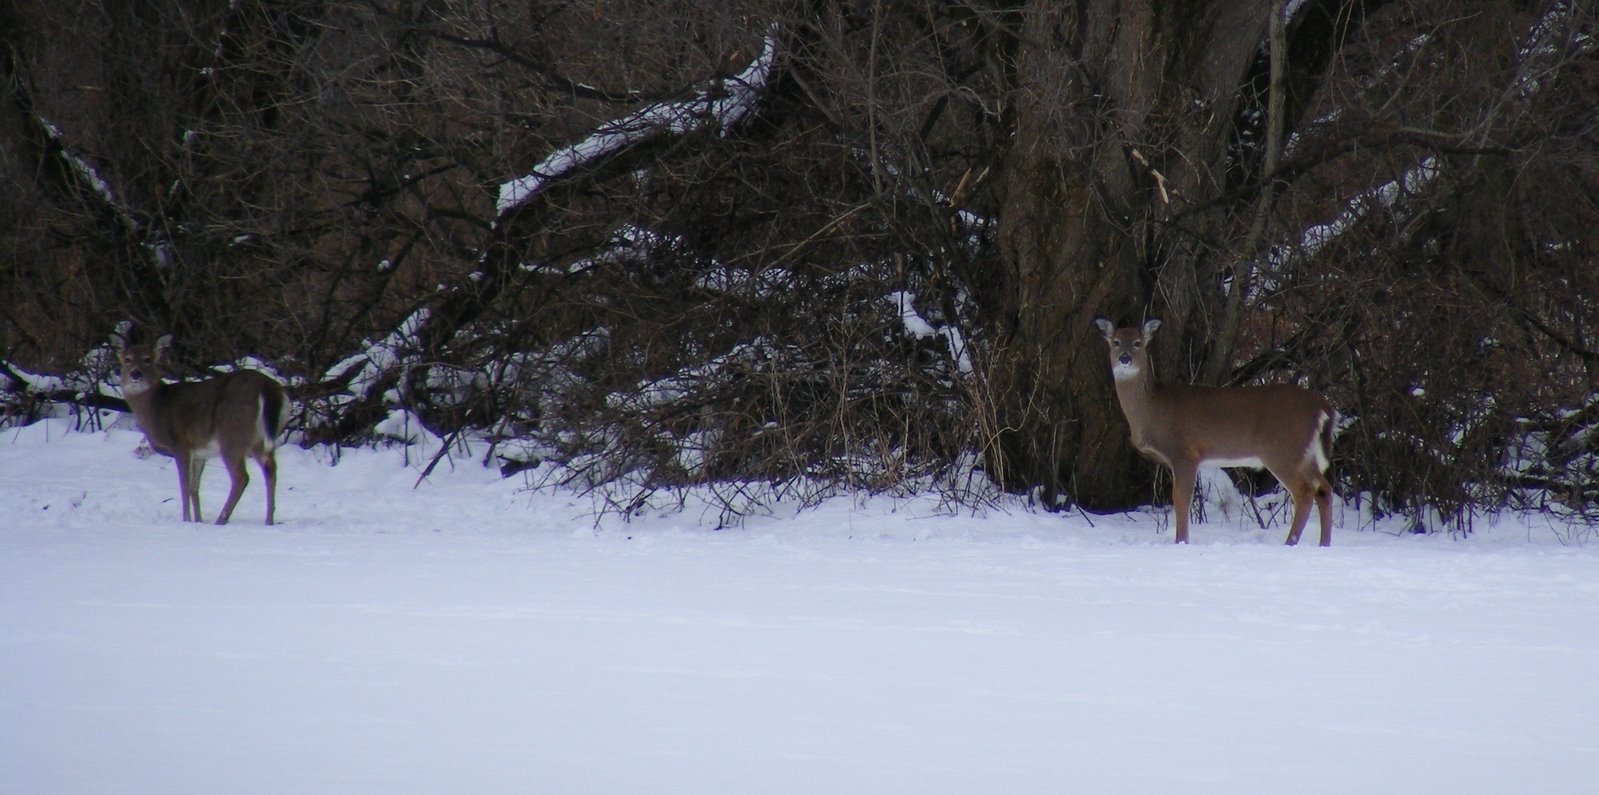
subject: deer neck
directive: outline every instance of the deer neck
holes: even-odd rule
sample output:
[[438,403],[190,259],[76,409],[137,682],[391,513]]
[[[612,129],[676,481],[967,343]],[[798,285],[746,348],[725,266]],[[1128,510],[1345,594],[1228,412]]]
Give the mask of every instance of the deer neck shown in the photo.
[[1137,372],[1115,378],[1115,386],[1119,402],[1128,421],[1135,446],[1144,448],[1154,429],[1155,418],[1161,416],[1160,405],[1164,396],[1155,379],[1152,366],[1147,360]]
[[129,390],[126,386],[123,391],[124,398],[134,413],[136,418],[153,417],[158,401],[158,397],[166,385],[159,380],[154,380],[141,388]]
[[143,388],[130,391],[124,388],[124,397],[132,411],[136,423],[152,446],[162,454],[172,455],[176,445],[180,443],[179,432],[171,421],[173,415],[171,407],[174,397],[171,393],[173,387],[156,378]]

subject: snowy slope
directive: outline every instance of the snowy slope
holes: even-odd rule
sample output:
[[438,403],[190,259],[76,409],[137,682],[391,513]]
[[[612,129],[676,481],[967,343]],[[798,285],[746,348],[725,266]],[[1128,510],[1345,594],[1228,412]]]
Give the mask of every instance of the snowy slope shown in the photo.
[[[931,501],[835,500],[814,511],[760,519],[739,530],[710,531],[692,511],[596,526],[584,499],[531,491],[469,463],[443,467],[414,491],[417,470],[396,451],[281,451],[280,527],[261,526],[264,498],[254,483],[227,528],[180,524],[171,463],[134,458],[135,432],[77,433],[51,421],[0,435],[0,793],[931,792],[1599,792],[1599,550],[1564,546],[1541,517],[1483,527],[1467,540],[1365,529],[1347,508],[1330,549],[1280,547],[1281,531],[1214,517],[1194,528],[1195,545],[1177,549],[1159,512],[1092,518],[1014,511],[978,517],[938,515]],[[213,466],[202,505],[213,516],[227,481]]]

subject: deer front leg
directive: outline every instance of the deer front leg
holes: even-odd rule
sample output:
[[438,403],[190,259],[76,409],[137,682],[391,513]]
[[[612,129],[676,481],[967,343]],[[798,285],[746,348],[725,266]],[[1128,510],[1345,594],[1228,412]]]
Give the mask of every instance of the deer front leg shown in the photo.
[[173,456],[173,464],[177,464],[177,504],[182,505],[182,512],[184,512],[184,521],[189,521],[189,459],[177,453],[177,456]]
[[200,502],[200,488],[206,464],[206,460],[203,456],[191,454],[189,472],[189,502],[192,508],[192,521],[197,523],[202,522]]
[[1288,547],[1297,545],[1303,529],[1309,518],[1309,511],[1314,498],[1314,487],[1300,485],[1290,489],[1294,505],[1292,524],[1285,543]]
[[1175,518],[1175,544],[1188,544],[1188,532],[1189,514],[1195,491],[1197,476],[1197,464],[1186,462],[1175,462],[1172,467],[1173,483],[1173,503]]
[[182,521],[186,522],[190,521],[189,456],[181,452],[173,457],[177,471],[179,487]]

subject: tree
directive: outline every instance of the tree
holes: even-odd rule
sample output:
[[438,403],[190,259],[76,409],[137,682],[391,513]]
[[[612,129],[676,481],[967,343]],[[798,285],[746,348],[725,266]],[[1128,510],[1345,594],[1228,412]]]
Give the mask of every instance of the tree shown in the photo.
[[996,399],[1004,408],[999,449],[1010,484],[1036,483],[1100,509],[1134,504],[1144,492],[1130,473],[1133,455],[1107,385],[1102,344],[1092,330],[1092,318],[1106,312],[1128,321],[1159,312],[1186,347],[1166,346],[1157,370],[1180,379],[1194,375],[1182,363],[1215,345],[1231,346],[1207,331],[1220,313],[1220,282],[1237,250],[1225,245],[1222,233],[1248,203],[1216,201],[1228,190],[1229,155],[1245,100],[1242,92],[1267,26],[1269,3],[1091,3],[1032,4],[1012,13],[1003,91],[1015,140],[1002,157],[1000,244],[1007,267],[1003,281],[986,294],[988,315],[996,321]]

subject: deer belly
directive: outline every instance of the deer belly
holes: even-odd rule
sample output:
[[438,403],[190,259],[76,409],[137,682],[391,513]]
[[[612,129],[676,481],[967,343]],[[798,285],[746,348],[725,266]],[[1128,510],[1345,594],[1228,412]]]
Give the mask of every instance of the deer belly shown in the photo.
[[192,454],[194,457],[210,459],[220,457],[220,447],[215,438],[207,441],[204,445],[198,446],[193,450]]
[[1152,446],[1137,446],[1137,449],[1148,458],[1168,468],[1172,468],[1171,462],[1156,449]]
[[1239,468],[1264,469],[1264,463],[1259,457],[1247,456],[1249,457],[1213,458],[1207,458],[1202,461],[1204,465],[1221,468]]

